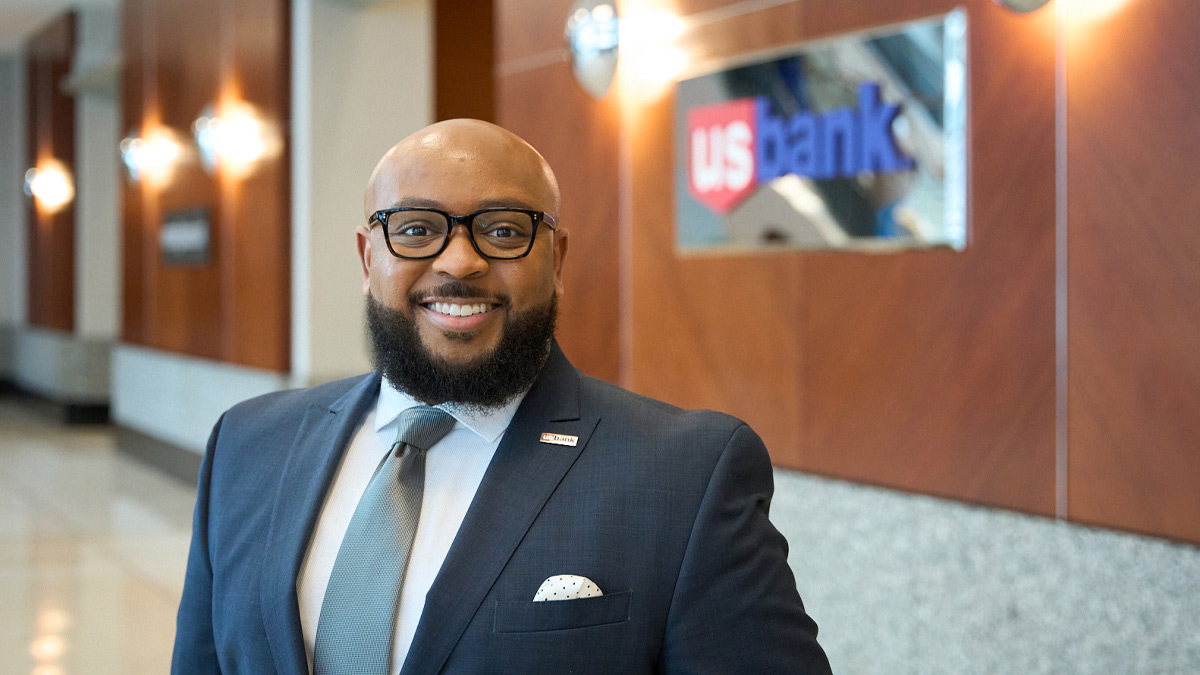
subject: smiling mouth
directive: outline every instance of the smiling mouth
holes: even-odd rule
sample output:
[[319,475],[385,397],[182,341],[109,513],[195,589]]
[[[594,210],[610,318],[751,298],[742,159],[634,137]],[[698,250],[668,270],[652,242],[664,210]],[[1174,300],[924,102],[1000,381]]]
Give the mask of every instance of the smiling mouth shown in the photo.
[[499,305],[492,303],[483,303],[465,304],[441,302],[431,302],[429,303],[421,303],[424,307],[440,314],[456,317],[462,317],[485,313],[494,309]]

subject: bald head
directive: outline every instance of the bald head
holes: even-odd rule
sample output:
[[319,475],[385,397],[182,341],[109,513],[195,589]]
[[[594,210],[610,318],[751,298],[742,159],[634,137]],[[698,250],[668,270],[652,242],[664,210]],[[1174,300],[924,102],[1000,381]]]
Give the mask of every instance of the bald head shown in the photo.
[[367,218],[376,211],[413,200],[434,200],[448,210],[459,213],[475,210],[476,206],[467,204],[473,199],[477,203],[507,202],[512,205],[544,211],[558,217],[561,206],[561,199],[556,178],[545,159],[530,145],[518,136],[494,124],[472,119],[456,119],[436,123],[411,134],[391,148],[378,163],[367,185],[364,207]]

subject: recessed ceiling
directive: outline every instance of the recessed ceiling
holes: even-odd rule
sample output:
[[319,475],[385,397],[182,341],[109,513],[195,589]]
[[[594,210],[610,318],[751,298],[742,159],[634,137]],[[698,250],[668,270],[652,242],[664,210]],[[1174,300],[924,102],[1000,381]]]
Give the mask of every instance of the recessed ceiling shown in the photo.
[[26,38],[60,13],[73,8],[85,8],[92,7],[115,8],[119,0],[0,0],[0,55],[12,53],[20,50]]

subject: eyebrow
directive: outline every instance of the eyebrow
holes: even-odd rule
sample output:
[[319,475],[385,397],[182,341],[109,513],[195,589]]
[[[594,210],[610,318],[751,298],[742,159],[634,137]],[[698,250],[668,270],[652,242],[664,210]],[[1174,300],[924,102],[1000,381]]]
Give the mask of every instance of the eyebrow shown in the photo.
[[[542,210],[518,199],[491,199],[481,201],[477,204],[476,209],[499,208],[511,208],[538,211]],[[400,200],[392,204],[390,208],[427,208],[445,210],[444,205],[440,202],[426,198],[414,197]]]

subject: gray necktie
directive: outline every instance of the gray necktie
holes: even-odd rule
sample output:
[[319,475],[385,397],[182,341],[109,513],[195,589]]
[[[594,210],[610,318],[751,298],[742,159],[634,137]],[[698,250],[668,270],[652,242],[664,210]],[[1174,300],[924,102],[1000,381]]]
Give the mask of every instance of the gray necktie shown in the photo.
[[401,412],[396,443],[377,469],[356,508],[340,546],[320,610],[313,657],[314,675],[385,675],[389,673],[397,606],[421,510],[425,470],[425,451],[453,428],[455,421],[449,414],[431,407],[416,407]]

